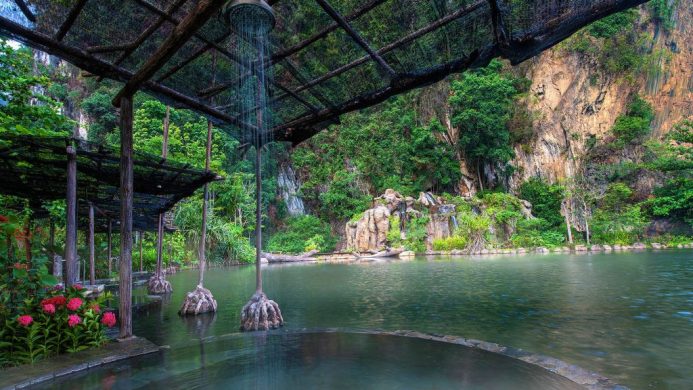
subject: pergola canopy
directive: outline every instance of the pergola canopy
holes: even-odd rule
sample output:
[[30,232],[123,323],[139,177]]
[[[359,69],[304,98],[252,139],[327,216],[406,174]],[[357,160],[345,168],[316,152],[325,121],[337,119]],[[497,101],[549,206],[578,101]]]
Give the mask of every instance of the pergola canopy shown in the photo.
[[[2,182],[0,193],[27,199],[33,208],[38,208],[43,201],[66,199],[67,157],[66,148],[74,141],[69,138],[52,137],[10,136],[4,135],[0,140],[0,175]],[[143,153],[136,153],[134,159],[133,230],[152,231],[157,229],[159,214],[168,211],[180,200],[190,195],[205,184],[218,179],[217,175],[210,171],[195,170],[186,165]],[[78,214],[83,217],[88,216],[90,202],[95,207],[96,231],[107,231],[109,220],[113,221],[112,227],[117,231],[120,217],[119,172],[120,159],[116,150],[80,140],[76,141],[77,195],[79,202]]]
[[[339,119],[340,114],[376,104],[396,94],[441,80],[449,74],[484,65],[493,58],[500,56],[518,63],[550,47],[594,20],[645,2],[640,0],[332,0],[269,0],[277,17],[277,25],[272,34],[272,56],[265,64],[275,76],[269,88],[272,132],[275,140],[299,143]],[[0,0],[0,33],[62,58],[99,77],[106,77],[126,83],[122,95],[142,89],[171,104],[194,109],[219,123],[226,123],[228,132],[239,135],[239,110],[236,87],[239,62],[234,53],[236,36],[219,14],[226,0]]]

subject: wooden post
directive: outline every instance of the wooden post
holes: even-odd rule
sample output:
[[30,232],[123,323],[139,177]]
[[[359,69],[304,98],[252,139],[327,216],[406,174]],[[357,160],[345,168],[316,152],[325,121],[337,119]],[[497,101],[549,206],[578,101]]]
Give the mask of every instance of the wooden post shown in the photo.
[[77,260],[77,188],[76,149],[74,145],[69,145],[66,150],[67,152],[67,179],[66,202],[66,224],[65,257],[66,264],[65,275],[65,285],[68,287],[73,285],[76,281],[78,277]]
[[[157,241],[157,253],[156,276],[160,278],[162,274],[163,252],[164,224],[164,214],[160,212],[158,220]],[[163,124],[163,132],[162,155],[163,160],[167,158],[168,150],[169,123],[170,121],[170,107],[166,106],[166,112]]]
[[52,275],[56,277],[59,281],[62,276],[62,259],[56,255],[55,246],[55,222],[53,218],[49,218],[49,245],[50,249],[49,252],[51,256],[52,270]]
[[121,210],[120,217],[121,221],[120,230],[120,272],[119,293],[120,339],[126,339],[132,337],[132,314],[131,310],[132,292],[132,255],[133,191],[133,108],[132,95],[123,95],[120,100],[121,159],[120,164],[120,190]]
[[144,234],[143,230],[138,232],[139,242],[139,271],[143,273],[143,244]]
[[256,168],[255,166],[256,174],[256,292],[262,292],[261,262],[262,236],[262,230],[261,226],[262,220],[262,215],[261,207],[262,203],[261,198],[262,185],[261,172],[261,156],[260,135],[256,135],[257,140],[256,151]]
[[89,230],[88,234],[89,248],[90,277],[90,285],[95,285],[95,238],[94,215],[94,209],[93,204],[89,203]]
[[[199,249],[199,260],[200,264],[199,279],[198,285],[203,287],[204,274],[206,263],[206,234],[207,212],[207,204],[209,196],[208,188],[208,184],[204,184],[204,189],[202,213],[202,225]],[[206,151],[205,170],[209,172],[210,166],[212,138],[212,122],[208,120],[207,142]]]
[[110,279],[110,277],[112,273],[112,221],[110,218],[108,221],[107,241],[107,245],[108,267],[108,276]]

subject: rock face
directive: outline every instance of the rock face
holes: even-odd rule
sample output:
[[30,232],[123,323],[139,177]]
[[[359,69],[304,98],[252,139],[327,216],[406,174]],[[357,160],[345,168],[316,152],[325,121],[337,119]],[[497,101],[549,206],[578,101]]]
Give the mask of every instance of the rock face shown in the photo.
[[347,223],[346,231],[347,237],[347,249],[362,252],[384,249],[387,241],[387,233],[390,227],[390,210],[385,206],[379,205],[374,208],[367,210],[358,221]]
[[[349,221],[346,226],[346,249],[350,251],[365,252],[379,251],[385,249],[387,245],[387,234],[391,227],[392,217],[396,217],[400,221],[406,221],[411,218],[420,216],[425,208],[428,212],[429,221],[426,227],[427,235],[426,242],[428,249],[431,249],[433,240],[445,238],[451,236],[455,220],[455,206],[444,203],[443,199],[430,193],[421,193],[416,200],[410,197],[405,197],[391,189],[387,189],[383,195],[374,199],[374,207],[366,211],[358,221]],[[400,238],[406,238],[406,228],[400,232]]]
[[[660,138],[682,119],[693,115],[693,89],[691,85],[690,69],[693,62],[693,18],[689,17],[693,11],[693,1],[676,2],[672,18],[674,28],[669,31],[651,22],[645,7],[641,7],[640,23],[649,37],[654,37],[652,52],[664,52],[659,61],[660,68],[639,76],[632,83],[617,75],[610,75],[600,69],[596,61],[585,54],[572,54],[558,47],[544,52],[520,67],[527,78],[531,80],[529,107],[535,115],[533,126],[534,140],[527,145],[517,145],[515,149],[516,158],[510,163],[517,168],[509,184],[514,190],[525,180],[531,177],[541,177],[551,182],[575,175],[581,161],[587,155],[595,141],[599,144],[608,137],[616,118],[624,112],[631,96],[636,93],[652,104],[656,115],[652,125],[652,137]],[[625,153],[608,157],[614,162],[638,159],[637,155]]]

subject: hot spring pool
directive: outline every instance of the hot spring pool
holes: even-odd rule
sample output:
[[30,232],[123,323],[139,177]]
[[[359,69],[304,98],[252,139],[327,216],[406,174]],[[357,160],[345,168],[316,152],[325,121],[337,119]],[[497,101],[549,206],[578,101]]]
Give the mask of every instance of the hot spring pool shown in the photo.
[[419,389],[550,390],[575,390],[583,388],[554,373],[516,359],[485,351],[447,343],[400,336],[332,332],[299,333],[261,333],[224,336],[205,341],[193,342],[162,354],[145,356],[91,370],[44,385],[45,388],[70,389],[191,389],[198,388],[221,389]]

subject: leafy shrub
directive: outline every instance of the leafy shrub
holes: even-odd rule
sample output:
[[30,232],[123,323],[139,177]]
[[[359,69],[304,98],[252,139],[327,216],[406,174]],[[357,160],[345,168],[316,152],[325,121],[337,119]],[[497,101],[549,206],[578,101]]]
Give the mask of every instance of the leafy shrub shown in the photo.
[[627,245],[639,240],[642,238],[647,221],[643,214],[639,205],[628,205],[620,207],[618,211],[613,211],[602,209],[596,210],[592,219],[591,228],[592,236],[595,242],[609,244]]
[[648,134],[650,130],[650,125],[654,117],[654,113],[652,107],[648,102],[636,95],[628,106],[626,114],[618,116],[611,131],[618,137],[617,145],[622,145],[640,138]]
[[555,229],[545,220],[541,218],[521,219],[517,224],[517,231],[511,238],[512,245],[516,247],[524,247],[528,248],[539,247],[555,247],[563,245],[565,241],[565,237],[562,232]]
[[459,235],[454,235],[446,238],[433,240],[433,249],[437,251],[442,251],[461,250],[465,248],[467,244],[467,238]]
[[563,222],[563,218],[561,215],[561,205],[564,193],[564,188],[556,184],[549,184],[538,178],[532,178],[520,185],[520,197],[528,201],[532,204],[532,214],[537,217],[549,223],[550,227],[559,227]]
[[329,251],[334,249],[335,241],[331,234],[329,225],[316,217],[308,215],[288,219],[284,229],[271,235],[267,248],[270,252],[293,253],[302,253],[310,250]]
[[635,22],[638,16],[637,10],[633,9],[630,9],[614,14],[596,21],[586,28],[590,35],[597,38],[611,38],[623,31],[628,29],[632,29]]
[[415,217],[410,219],[406,226],[406,238],[403,242],[404,247],[409,250],[419,253],[425,252],[426,250],[425,240],[427,235],[427,231],[426,227],[429,221],[429,216],[423,216],[421,217]]

